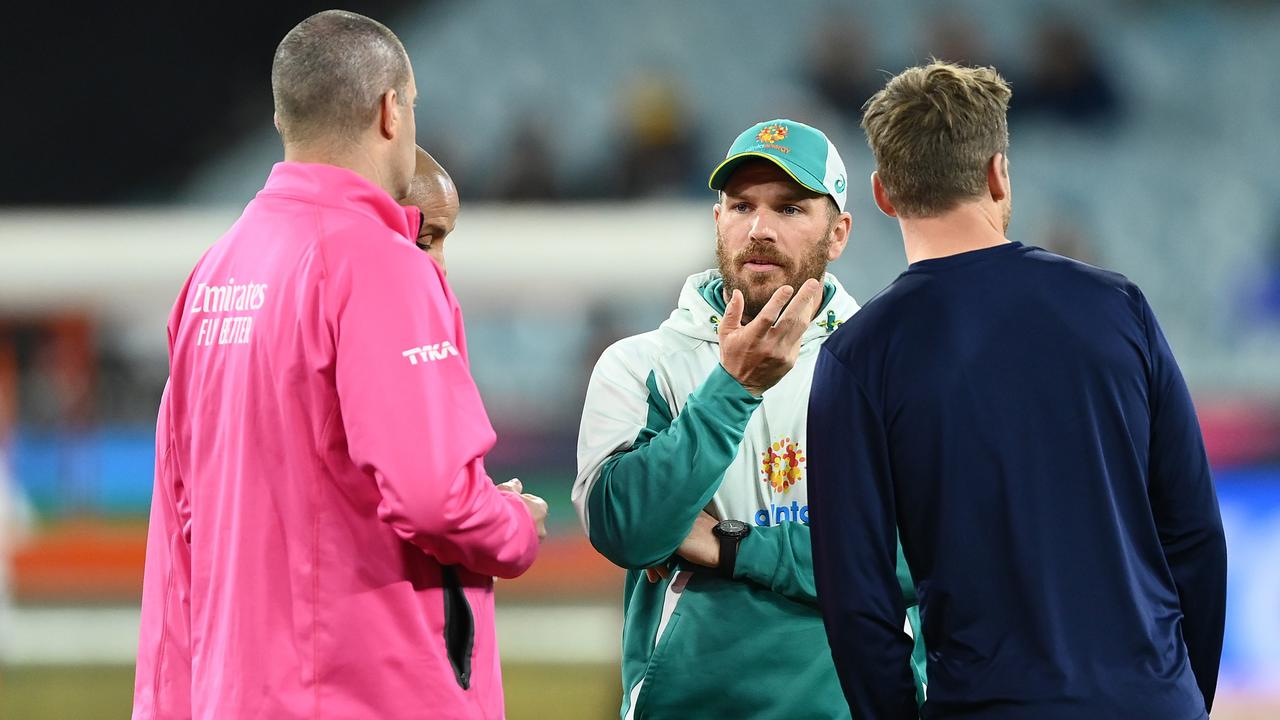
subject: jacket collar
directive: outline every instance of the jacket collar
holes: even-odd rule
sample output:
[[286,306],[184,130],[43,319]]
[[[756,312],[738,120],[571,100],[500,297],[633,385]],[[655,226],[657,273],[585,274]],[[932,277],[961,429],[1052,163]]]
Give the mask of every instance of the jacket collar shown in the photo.
[[264,187],[257,196],[288,197],[321,205],[352,210],[363,214],[412,241],[416,238],[417,229],[413,221],[417,216],[417,209],[400,206],[386,191],[352,170],[327,164],[292,162],[279,162],[274,165]]

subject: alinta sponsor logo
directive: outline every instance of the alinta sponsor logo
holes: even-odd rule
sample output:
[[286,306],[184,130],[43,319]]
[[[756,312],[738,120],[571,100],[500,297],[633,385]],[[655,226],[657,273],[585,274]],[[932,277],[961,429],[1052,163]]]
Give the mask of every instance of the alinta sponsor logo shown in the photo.
[[773,525],[778,525],[784,522],[799,522],[805,525],[809,525],[809,505],[800,505],[798,501],[793,501],[788,505],[771,504],[768,509],[761,508],[755,514],[754,519],[756,526],[767,527]]
[[[798,443],[787,436],[775,441],[761,453],[761,465],[762,481],[769,484],[774,493],[785,494],[804,477],[804,468],[805,456]],[[785,522],[800,522],[807,525],[809,521],[809,505],[801,506],[798,501],[793,501],[789,504],[771,504],[768,509],[762,508],[756,512],[754,519],[757,526],[768,526]]]
[[799,445],[788,437],[783,437],[773,443],[762,452],[762,480],[770,484],[774,491],[782,493],[787,491],[803,477],[805,456]]
[[402,352],[402,356],[408,359],[411,365],[416,365],[420,362],[427,363],[445,359],[452,356],[458,356],[459,352],[448,340],[437,343],[411,348]]

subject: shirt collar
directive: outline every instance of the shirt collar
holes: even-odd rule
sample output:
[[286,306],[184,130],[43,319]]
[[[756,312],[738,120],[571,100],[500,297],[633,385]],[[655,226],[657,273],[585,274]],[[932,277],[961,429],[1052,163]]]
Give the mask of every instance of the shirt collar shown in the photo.
[[274,165],[260,196],[290,197],[322,205],[353,210],[366,215],[383,225],[412,241],[416,238],[417,228],[414,221],[417,217],[417,209],[402,207],[383,189],[352,170],[328,164],[293,162],[279,162]]

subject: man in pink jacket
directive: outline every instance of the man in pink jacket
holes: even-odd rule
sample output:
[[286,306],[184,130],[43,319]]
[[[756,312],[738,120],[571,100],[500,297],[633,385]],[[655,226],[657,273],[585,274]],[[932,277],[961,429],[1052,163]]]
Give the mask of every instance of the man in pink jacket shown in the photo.
[[156,477],[148,544],[133,717],[137,719],[502,718],[504,711],[493,619],[493,576],[518,577],[536,556],[547,506],[539,498],[521,494],[518,481],[495,487],[482,464],[495,439],[469,370],[460,310],[439,265],[414,245],[420,217],[392,199],[406,196],[415,164],[414,79],[404,48],[389,30],[364,16],[330,10],[307,19],[285,36],[275,55],[271,80],[285,155],[237,223],[202,257],[179,295],[169,322],[170,376],[158,417]]

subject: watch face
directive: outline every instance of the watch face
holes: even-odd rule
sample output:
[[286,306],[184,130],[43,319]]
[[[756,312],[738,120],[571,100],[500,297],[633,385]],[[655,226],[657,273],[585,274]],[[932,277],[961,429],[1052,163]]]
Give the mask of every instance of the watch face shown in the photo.
[[728,519],[720,522],[715,528],[716,534],[727,537],[734,537],[741,538],[750,532],[750,526],[746,523],[740,520]]

